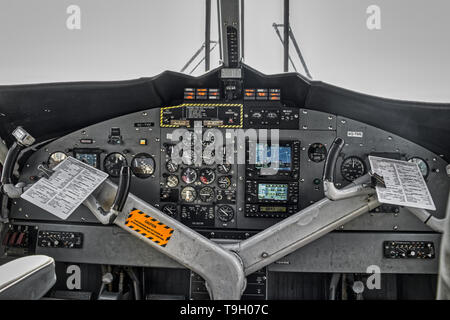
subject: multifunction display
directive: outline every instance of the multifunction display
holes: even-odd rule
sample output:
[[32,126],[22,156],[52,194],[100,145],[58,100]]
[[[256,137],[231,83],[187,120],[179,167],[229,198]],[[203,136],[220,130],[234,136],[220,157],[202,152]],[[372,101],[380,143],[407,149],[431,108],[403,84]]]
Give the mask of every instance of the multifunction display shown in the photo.
[[287,201],[288,199],[288,185],[286,184],[271,184],[261,183],[259,184],[258,185],[258,200],[266,200]]
[[271,145],[267,143],[258,143],[247,141],[246,144],[246,175],[248,179],[279,180],[279,179],[298,180],[299,176],[300,160],[299,152],[300,150],[300,141],[283,141],[276,145]]

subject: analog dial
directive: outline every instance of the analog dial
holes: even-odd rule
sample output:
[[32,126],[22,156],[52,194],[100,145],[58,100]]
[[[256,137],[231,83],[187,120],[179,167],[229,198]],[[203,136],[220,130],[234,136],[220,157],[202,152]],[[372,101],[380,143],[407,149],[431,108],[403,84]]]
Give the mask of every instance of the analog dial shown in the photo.
[[426,178],[428,177],[429,171],[429,167],[426,161],[423,159],[419,157],[413,157],[409,159],[408,162],[413,162],[417,164],[420,170],[423,177]]
[[167,187],[174,188],[178,185],[179,181],[178,177],[174,175],[169,175],[167,178],[167,179],[166,183]]
[[48,166],[51,170],[52,169],[57,165],[63,161],[69,156],[63,152],[55,152],[51,154],[48,160]]
[[216,175],[214,171],[212,169],[208,168],[203,168],[205,169],[200,170],[200,176],[199,178],[202,183],[208,185],[214,182]]
[[197,192],[193,187],[187,186],[188,187],[184,187],[181,191],[181,197],[183,201],[188,202],[193,202],[197,197]]
[[232,207],[227,205],[223,205],[218,208],[217,213],[219,220],[223,221],[224,222],[228,222],[232,220],[234,216],[234,211]]
[[119,177],[122,166],[127,166],[127,162],[125,156],[120,153],[114,152],[116,153],[110,153],[104,160],[104,168],[105,172],[109,174],[112,177]]
[[308,152],[308,156],[311,161],[316,162],[321,162],[326,159],[327,154],[327,150],[325,146],[321,143],[314,143],[309,147]]
[[191,165],[196,163],[198,158],[198,153],[193,151],[194,150],[183,150],[182,155],[182,162],[187,165]]
[[351,182],[365,174],[366,170],[365,164],[363,160],[358,157],[354,156],[347,157],[349,158],[344,159],[341,165],[341,173],[345,180],[349,181]]
[[162,209],[163,213],[171,217],[176,217],[176,216],[178,212],[177,206],[174,204],[166,204]]
[[187,184],[190,184],[196,181],[198,175],[196,170],[190,167],[186,167],[188,168],[183,169],[181,176],[182,181]]
[[155,170],[155,162],[153,158],[149,155],[145,153],[142,153],[135,156],[132,161],[131,168],[134,175],[140,178],[147,178],[151,176],[154,172]]
[[222,176],[218,178],[217,182],[220,188],[223,189],[228,189],[231,185],[231,180],[229,176]]
[[217,165],[217,171],[222,174],[226,174],[230,172],[232,167],[231,168],[231,164],[223,163],[225,164],[221,164]]
[[172,160],[168,160],[166,164],[166,168],[168,172],[173,173],[177,171],[178,169],[178,165],[173,162]]
[[214,199],[214,189],[208,186],[206,186],[199,190],[199,196],[202,202],[212,202]]

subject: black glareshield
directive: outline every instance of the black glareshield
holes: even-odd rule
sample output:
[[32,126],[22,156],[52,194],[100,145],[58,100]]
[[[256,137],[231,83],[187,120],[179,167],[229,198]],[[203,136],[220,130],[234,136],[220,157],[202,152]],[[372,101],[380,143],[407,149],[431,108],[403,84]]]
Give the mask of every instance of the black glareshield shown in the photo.
[[10,149],[8,151],[4,164],[3,168],[0,183],[1,181],[1,185],[7,184],[11,184],[12,182],[13,173],[16,162],[20,153],[24,147],[20,144],[16,142],[14,142]]
[[324,168],[324,172],[323,179],[325,181],[333,182],[334,180],[334,174],[337,160],[340,153],[345,143],[345,141],[341,138],[336,138],[333,142],[329,149]]
[[123,208],[127,199],[129,193],[131,178],[131,170],[129,166],[124,166],[121,168],[119,182],[117,191],[116,196],[114,200],[113,206],[113,210],[120,212]]

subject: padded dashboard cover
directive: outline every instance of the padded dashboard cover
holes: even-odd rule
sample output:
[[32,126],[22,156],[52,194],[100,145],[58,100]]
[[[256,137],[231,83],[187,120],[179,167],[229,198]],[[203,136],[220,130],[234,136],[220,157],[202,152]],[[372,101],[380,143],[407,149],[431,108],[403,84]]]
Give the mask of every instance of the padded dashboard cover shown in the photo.
[[[167,71],[153,77],[134,80],[106,82],[82,82],[0,86],[0,137],[6,140],[8,145],[12,143],[10,135],[14,128],[21,125],[40,141],[60,136],[87,126],[122,115],[150,108],[164,106],[176,103],[183,99],[183,87],[220,87],[219,68],[199,77],[194,77],[175,72]],[[336,114],[362,122],[396,134],[416,143],[438,154],[442,154],[447,161],[450,159],[450,104],[414,102],[387,99],[361,94],[317,81],[310,81],[295,73],[289,73],[273,75],[265,75],[244,64],[244,88],[281,88],[283,100],[301,107]]]

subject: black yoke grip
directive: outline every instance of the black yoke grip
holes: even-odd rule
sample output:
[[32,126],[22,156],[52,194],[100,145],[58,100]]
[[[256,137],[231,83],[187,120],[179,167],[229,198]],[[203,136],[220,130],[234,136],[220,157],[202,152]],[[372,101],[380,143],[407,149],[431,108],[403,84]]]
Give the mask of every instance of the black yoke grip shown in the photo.
[[334,182],[334,174],[337,160],[340,153],[345,143],[343,139],[341,138],[336,138],[333,142],[329,149],[324,168],[324,173],[323,178],[324,182],[326,180],[330,182]]
[[4,164],[3,168],[0,183],[1,181],[1,185],[7,184],[11,184],[12,182],[13,173],[16,162],[20,153],[24,147],[16,142],[14,142],[10,149],[8,151]]
[[122,166],[120,173],[120,175],[118,187],[115,199],[114,200],[113,206],[113,210],[120,212],[123,208],[127,199],[129,192],[131,180],[131,170],[129,166]]

